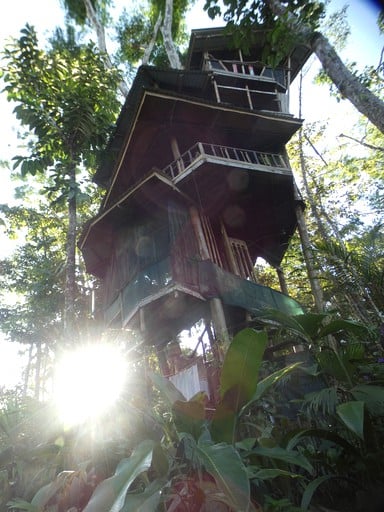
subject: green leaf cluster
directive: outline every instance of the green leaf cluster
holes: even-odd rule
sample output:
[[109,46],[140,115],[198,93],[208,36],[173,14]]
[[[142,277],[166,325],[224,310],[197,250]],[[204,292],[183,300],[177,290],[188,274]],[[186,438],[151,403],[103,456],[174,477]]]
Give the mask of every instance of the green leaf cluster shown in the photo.
[[14,157],[14,167],[21,166],[21,175],[50,172],[56,182],[56,190],[68,188],[65,178],[70,168],[82,165],[92,169],[97,164],[97,154],[105,146],[107,137],[116,117],[119,105],[115,93],[119,77],[117,71],[106,68],[102,57],[92,43],[80,45],[76,42],[73,30],[69,27],[66,35],[59,28],[51,40],[51,48],[47,50],[40,49],[36,33],[33,27],[27,25],[21,32],[21,37],[8,45],[4,51],[4,66],[2,71],[8,100],[16,103],[14,111],[17,118],[29,134],[28,153]]

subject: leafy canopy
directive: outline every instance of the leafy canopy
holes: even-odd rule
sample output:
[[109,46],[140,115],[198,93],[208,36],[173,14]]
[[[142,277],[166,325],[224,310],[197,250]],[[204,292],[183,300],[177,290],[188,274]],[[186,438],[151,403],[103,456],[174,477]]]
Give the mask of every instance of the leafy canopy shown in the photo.
[[278,17],[270,7],[273,2],[265,0],[254,0],[250,3],[242,0],[224,0],[220,2],[216,0],[206,0],[204,7],[211,19],[222,16],[229,31],[233,32],[234,42],[247,54],[255,38],[254,30],[255,26],[262,25],[271,29],[266,33],[266,42],[263,54],[263,59],[267,64],[277,65],[283,56],[287,55],[295,43],[309,41],[299,41],[299,35],[302,31],[293,32],[287,29],[286,23],[287,17],[294,15],[297,26],[304,25],[314,31],[318,30],[321,20],[325,14],[325,2],[301,0],[289,0],[283,3],[283,9]]
[[90,169],[96,165],[98,151],[104,147],[108,132],[114,121],[119,107],[115,94],[118,75],[116,71],[105,68],[101,56],[92,43],[81,45],[76,43],[73,31],[70,27],[66,36],[59,28],[56,32],[49,50],[40,50],[36,33],[33,27],[26,25],[18,40],[14,40],[5,50],[5,66],[3,70],[3,77],[8,100],[16,102],[15,112],[16,116],[32,137],[28,137],[28,146],[29,154],[14,157],[15,167],[21,165],[22,175],[42,173],[49,169],[56,181],[57,188],[67,188],[68,184],[65,176],[69,168],[83,164]]

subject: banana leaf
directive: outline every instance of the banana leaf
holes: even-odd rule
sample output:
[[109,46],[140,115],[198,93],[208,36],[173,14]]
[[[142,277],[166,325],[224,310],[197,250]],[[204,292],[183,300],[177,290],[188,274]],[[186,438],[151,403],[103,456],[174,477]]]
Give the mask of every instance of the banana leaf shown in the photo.
[[342,404],[337,407],[336,411],[340,418],[350,431],[354,432],[360,439],[364,440],[364,401],[351,401]]
[[198,456],[208,473],[214,478],[217,485],[224,494],[233,509],[239,512],[244,511],[253,511],[254,509],[250,501],[250,484],[247,470],[236,448],[231,445],[225,443],[211,444],[205,444],[199,443],[197,446]]
[[147,440],[139,444],[130,457],[121,461],[118,466],[113,476],[101,482],[92,495],[90,500],[82,512],[120,512],[125,503],[127,491],[135,479],[142,473],[148,470],[151,465],[153,452],[155,444],[153,441]]
[[213,439],[217,442],[222,442],[233,443],[235,439],[235,432],[238,413],[245,404],[249,402],[256,391],[260,366],[261,365],[267,341],[267,333],[248,328],[239,332],[232,341],[225,358],[221,374],[220,391],[222,398],[216,409],[212,422],[211,431]]

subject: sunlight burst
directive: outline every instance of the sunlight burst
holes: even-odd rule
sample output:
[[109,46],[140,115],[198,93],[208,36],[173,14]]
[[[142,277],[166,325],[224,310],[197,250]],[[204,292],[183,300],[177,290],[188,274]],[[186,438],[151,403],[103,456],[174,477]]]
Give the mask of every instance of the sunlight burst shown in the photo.
[[58,363],[55,374],[55,399],[60,417],[65,424],[69,426],[81,423],[89,419],[93,419],[99,416],[115,403],[122,391],[126,380],[127,366],[124,356],[117,347],[105,344],[93,344],[80,347],[64,355]]

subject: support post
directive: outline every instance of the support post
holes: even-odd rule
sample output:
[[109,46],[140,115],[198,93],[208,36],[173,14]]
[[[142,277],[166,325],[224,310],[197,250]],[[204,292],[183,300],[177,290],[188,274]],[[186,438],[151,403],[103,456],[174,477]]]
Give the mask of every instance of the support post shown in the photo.
[[221,299],[219,298],[214,298],[210,300],[210,307],[213,327],[216,335],[216,340],[220,340],[226,343],[229,343],[229,338],[228,331],[226,323],[224,311]]

